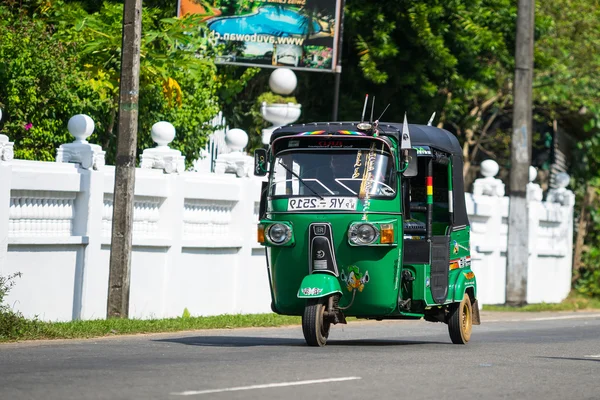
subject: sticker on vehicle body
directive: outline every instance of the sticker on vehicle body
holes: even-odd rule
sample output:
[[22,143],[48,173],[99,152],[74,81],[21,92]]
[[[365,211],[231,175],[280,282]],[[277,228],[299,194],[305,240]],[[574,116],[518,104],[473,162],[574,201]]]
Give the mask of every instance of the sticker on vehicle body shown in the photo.
[[322,199],[314,197],[306,197],[304,198],[292,198],[288,199],[288,211],[307,210],[350,210],[355,211],[358,199],[350,197],[326,197]]
[[470,267],[471,265],[471,259],[470,255],[465,257],[461,257],[460,259],[450,260],[450,270],[453,270],[461,268]]
[[347,285],[346,287],[349,292],[357,291],[362,292],[365,286],[369,281],[370,279],[368,271],[361,273],[359,268],[356,266],[349,266],[347,272],[342,270],[340,277],[343,282]]
[[309,296],[314,295],[318,295],[324,290],[320,288],[305,288],[301,290],[303,294]]

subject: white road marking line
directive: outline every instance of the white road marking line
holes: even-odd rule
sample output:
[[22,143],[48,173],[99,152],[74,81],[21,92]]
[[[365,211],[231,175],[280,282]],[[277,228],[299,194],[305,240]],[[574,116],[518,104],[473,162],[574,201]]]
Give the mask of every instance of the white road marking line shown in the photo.
[[336,378],[313,380],[290,382],[275,383],[240,387],[197,391],[187,391],[176,393],[171,393],[171,395],[189,396],[194,395],[209,394],[214,393],[238,391],[271,388],[283,387],[314,384],[355,380],[360,380],[362,377],[344,377],[340,378]]
[[488,320],[482,319],[482,322],[516,322],[539,321],[563,320],[574,319],[598,318],[600,314],[583,314],[579,315],[560,316],[552,317],[531,318],[515,319],[504,319]]
[[583,357],[588,358],[600,358],[600,355],[586,355]]

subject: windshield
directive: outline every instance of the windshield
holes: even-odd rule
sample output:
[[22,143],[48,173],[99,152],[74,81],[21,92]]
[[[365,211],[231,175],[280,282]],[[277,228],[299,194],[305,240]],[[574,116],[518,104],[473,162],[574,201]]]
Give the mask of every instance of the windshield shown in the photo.
[[317,150],[282,152],[276,156],[270,183],[270,196],[350,196],[362,198],[368,197],[394,197],[396,193],[395,186],[395,179],[393,160],[388,152],[374,147],[370,149],[332,150]]

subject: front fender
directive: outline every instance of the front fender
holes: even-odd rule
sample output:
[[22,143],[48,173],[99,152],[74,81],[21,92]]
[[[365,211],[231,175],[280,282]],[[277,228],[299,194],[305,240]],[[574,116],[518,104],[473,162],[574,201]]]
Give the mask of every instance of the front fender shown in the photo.
[[297,298],[320,298],[336,293],[342,293],[340,284],[338,278],[329,274],[318,273],[305,276],[298,291]]
[[474,302],[477,297],[477,293],[476,280],[474,272],[470,270],[461,271],[456,281],[454,288],[454,301],[459,302],[463,300],[464,294],[468,288],[472,288],[474,297],[476,298],[470,299]]

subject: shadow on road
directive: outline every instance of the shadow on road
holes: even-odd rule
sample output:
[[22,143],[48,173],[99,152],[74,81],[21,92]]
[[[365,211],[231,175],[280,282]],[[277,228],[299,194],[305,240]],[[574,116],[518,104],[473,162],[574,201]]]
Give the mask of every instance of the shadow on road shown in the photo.
[[600,359],[594,358],[585,358],[565,357],[553,357],[545,356],[547,357],[541,356],[535,358],[539,358],[550,359],[562,360],[581,361],[585,361],[600,362]]
[[452,343],[448,342],[424,341],[399,340],[391,339],[362,339],[360,340],[333,340],[327,342],[327,346],[358,346],[362,347],[367,346],[396,346],[419,345],[448,345]]
[[[306,343],[303,339],[285,338],[261,337],[229,336],[196,336],[190,337],[159,339],[153,341],[157,342],[172,343],[195,346],[210,347],[243,347],[266,346],[299,347],[305,347]],[[379,346],[395,346],[418,345],[448,345],[452,343],[440,342],[412,341],[386,339],[362,339],[358,340],[331,340],[327,342],[327,346],[348,346],[352,347]]]
[[196,336],[192,337],[172,338],[153,340],[159,342],[173,343],[196,346],[215,347],[243,347],[266,346],[301,346],[305,345],[304,340],[300,339],[283,338],[261,337],[227,336]]

